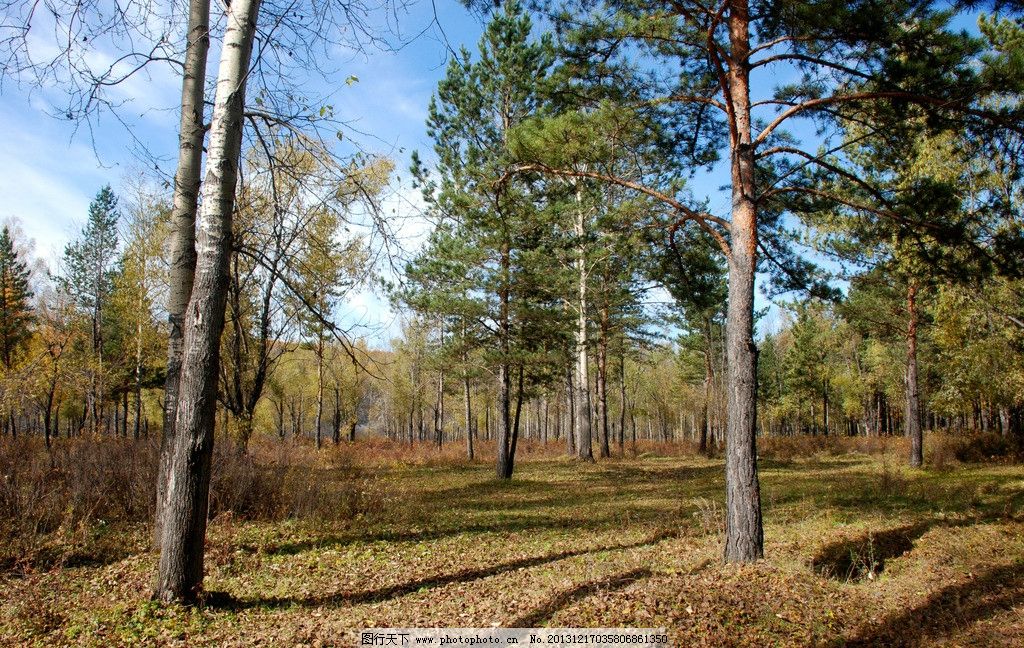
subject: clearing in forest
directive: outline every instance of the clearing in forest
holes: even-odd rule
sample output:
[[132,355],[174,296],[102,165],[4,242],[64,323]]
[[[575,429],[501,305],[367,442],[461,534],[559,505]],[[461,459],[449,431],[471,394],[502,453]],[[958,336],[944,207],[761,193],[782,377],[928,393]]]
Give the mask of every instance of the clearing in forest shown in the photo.
[[362,499],[352,520],[256,522],[221,513],[211,523],[207,552],[207,604],[195,609],[164,607],[148,601],[157,559],[142,527],[99,527],[94,534],[111,534],[104,553],[61,566],[4,572],[0,577],[0,645],[356,645],[358,629],[374,626],[456,626],[667,627],[677,645],[839,645],[1024,644],[1024,469],[1016,465],[964,465],[949,469],[909,470],[893,454],[823,454],[785,461],[766,453],[761,462],[767,560],[743,567],[721,564],[723,466],[719,460],[648,455],[588,465],[528,454],[509,483],[495,481],[491,463],[379,464],[342,472]]

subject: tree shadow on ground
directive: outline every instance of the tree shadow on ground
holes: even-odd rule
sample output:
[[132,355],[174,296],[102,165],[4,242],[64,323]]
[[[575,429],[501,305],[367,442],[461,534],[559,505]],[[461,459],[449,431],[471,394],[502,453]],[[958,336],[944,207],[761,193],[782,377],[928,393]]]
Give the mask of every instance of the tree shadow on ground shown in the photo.
[[[665,467],[627,467],[614,465],[586,466],[576,479],[554,481],[535,478],[529,474],[507,481],[484,479],[467,484],[432,490],[423,495],[426,502],[445,502],[447,507],[476,508],[482,505],[495,506],[499,501],[503,504],[534,506],[538,503],[568,504],[563,491],[570,491],[574,497],[570,501],[574,507],[584,507],[602,500],[613,499],[621,495],[620,491],[634,488],[646,495],[664,494],[678,496],[681,486],[717,492],[719,482],[724,481],[724,470],[721,463],[703,466]],[[594,491],[592,482],[599,482],[614,486],[615,491]]]
[[814,571],[826,577],[845,582],[851,581],[855,582],[875,577],[885,569],[886,561],[899,557],[913,549],[915,541],[925,534],[934,524],[927,522],[900,527],[879,532],[870,532],[853,539],[846,539],[824,546],[812,560],[811,564]]
[[858,582],[878,575],[886,568],[886,562],[904,555],[913,549],[916,541],[934,527],[959,528],[985,524],[1005,522],[1006,517],[994,514],[986,514],[959,519],[937,518],[927,519],[908,525],[876,532],[870,531],[855,538],[841,540],[822,547],[811,561],[812,568],[820,575],[843,582]]
[[[452,525],[412,531],[386,530],[373,532],[357,531],[347,534],[343,533],[320,536],[311,539],[269,544],[263,547],[250,544],[241,545],[241,549],[250,553],[262,552],[268,555],[279,556],[294,555],[312,550],[335,549],[359,543],[390,542],[427,542],[463,535],[475,535],[540,531],[597,531],[614,528],[618,520],[604,517],[591,519],[539,517],[519,517],[511,519],[504,519],[488,522]],[[631,518],[634,525],[644,525],[657,529],[665,519],[663,515],[649,513],[645,515],[636,514]],[[673,533],[683,533],[686,528],[681,528]]]
[[612,591],[622,589],[635,582],[651,576],[652,572],[647,568],[638,568],[632,570],[616,574],[603,579],[584,583],[559,593],[535,610],[512,621],[508,626],[521,628],[538,627],[548,621],[560,610],[599,591]]
[[762,493],[765,498],[765,509],[770,513],[786,506],[801,505],[811,501],[817,509],[826,509],[848,515],[852,519],[866,515],[891,516],[894,510],[915,516],[927,516],[939,508],[948,514],[965,515],[973,518],[984,517],[1008,518],[1018,514],[1024,503],[1024,496],[1021,492],[1003,493],[992,489],[1005,481],[1005,477],[965,475],[950,487],[943,487],[941,480],[933,475],[904,475],[883,470],[878,472],[855,472],[843,474],[840,487],[821,488],[823,479],[836,479],[823,474],[778,473],[766,475],[762,481]]
[[1024,561],[992,569],[964,583],[950,586],[934,593],[920,605],[888,616],[880,622],[861,628],[855,636],[846,641],[845,645],[859,648],[871,646],[919,646],[951,635],[956,631],[965,629],[1000,612],[1024,603]]
[[0,556],[0,574],[16,577],[20,577],[33,572],[51,570],[83,568],[99,568],[118,563],[132,556],[147,552],[147,547],[134,536],[131,530],[119,529],[105,532],[84,542],[62,544],[54,543],[33,552],[14,555]]
[[0,574],[17,578],[33,572],[62,569],[87,568],[101,568],[120,562],[139,552],[126,547],[121,550],[105,550],[92,552],[85,550],[67,553],[63,552],[44,552],[29,558],[0,558]]
[[664,531],[643,540],[632,543],[568,551],[521,559],[478,568],[463,569],[449,574],[439,574],[376,589],[353,592],[341,592],[322,596],[300,597],[274,597],[239,599],[226,592],[209,592],[205,602],[207,607],[234,611],[251,608],[278,608],[299,607],[316,608],[379,602],[396,598],[424,589],[431,589],[451,584],[468,582],[575,557],[602,552],[625,550],[650,546],[679,535],[674,532]]
[[815,457],[784,459],[772,457],[759,457],[758,462],[759,471],[763,473],[777,472],[782,473],[803,473],[813,471],[828,471],[865,466],[872,464],[872,458],[867,456],[851,455],[837,455],[824,459]]

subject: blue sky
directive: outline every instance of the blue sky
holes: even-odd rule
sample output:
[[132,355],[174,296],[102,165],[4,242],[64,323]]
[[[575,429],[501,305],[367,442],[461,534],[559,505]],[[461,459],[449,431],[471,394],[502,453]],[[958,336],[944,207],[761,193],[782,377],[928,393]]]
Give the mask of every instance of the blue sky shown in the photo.
[[[142,144],[161,162],[162,172],[170,178],[176,153],[177,114],[180,80],[169,67],[156,66],[111,91],[114,99],[127,101],[115,115],[101,113],[91,124],[78,124],[54,118],[47,113],[59,112],[61,97],[54,87],[37,88],[4,81],[0,93],[0,122],[4,127],[4,137],[0,139],[0,218],[16,217],[27,235],[35,240],[36,253],[53,266],[67,242],[79,232],[91,199],[102,185],[110,183],[116,190],[148,164],[135,153]],[[483,27],[478,19],[453,0],[438,0],[436,5],[420,0],[398,15],[398,25],[404,38],[421,35],[396,51],[339,52],[338,60],[330,62],[336,73],[316,83],[312,94],[328,94],[338,116],[352,126],[345,138],[354,139],[361,148],[392,157],[398,177],[386,205],[390,214],[407,219],[402,229],[412,249],[427,227],[416,215],[421,201],[409,184],[408,169],[411,150],[430,151],[424,124],[429,97],[445,72],[449,47],[466,46],[473,51]],[[381,297],[365,291],[351,299],[341,314],[346,322],[360,321],[377,330],[375,344],[386,344],[388,336],[398,331],[393,317]],[[710,194],[712,211],[727,216],[729,197],[716,189],[726,178],[720,165],[711,174],[699,173],[694,185],[695,194]],[[771,86],[788,81],[793,71],[780,68],[754,92],[768,92]],[[777,310],[760,327],[770,330],[778,326]],[[804,126],[794,123],[790,128],[813,139]],[[973,28],[973,19],[959,18],[958,26]],[[211,52],[210,74],[216,73],[216,51]],[[357,84],[344,83],[351,76],[359,77]],[[758,294],[759,308],[765,300]]]
[[[0,140],[0,219],[16,218],[27,236],[34,240],[36,253],[53,268],[61,256],[64,246],[79,233],[92,197],[107,182],[116,190],[153,163],[136,154],[142,144],[159,162],[164,177],[172,177],[177,145],[177,104],[180,93],[180,78],[169,68],[156,65],[114,91],[114,98],[127,100],[114,115],[104,112],[89,124],[74,123],[51,116],[61,110],[63,95],[54,87],[40,87],[4,80],[0,94],[0,120],[5,135]],[[411,151],[431,149],[424,125],[429,97],[446,70],[448,46],[474,45],[482,30],[479,20],[453,0],[439,0],[436,4],[420,1],[398,16],[402,40],[414,39],[396,51],[339,52],[339,60],[330,63],[335,73],[318,82],[312,93],[329,95],[339,118],[353,126],[345,135],[365,150],[391,156],[401,181],[394,185],[386,208],[397,215],[415,214],[419,194],[409,186],[408,170]],[[363,292],[349,304],[343,317],[394,331],[392,316],[379,296]],[[409,247],[414,247],[425,226],[413,217],[404,229]],[[215,74],[217,52],[212,50],[208,73]],[[359,78],[355,84],[344,83],[350,75]],[[36,46],[43,47],[44,29]]]
[[[27,235],[35,240],[37,254],[54,266],[67,242],[78,234],[93,196],[107,182],[116,189],[151,163],[136,154],[141,144],[157,159],[165,177],[172,177],[176,151],[177,113],[181,79],[168,68],[155,67],[115,90],[116,98],[128,100],[115,115],[101,113],[92,124],[76,124],[47,114],[60,111],[62,96],[52,88],[39,89],[5,82],[0,99],[0,117],[8,135],[0,143],[0,191],[6,198],[0,210],[0,218],[17,217]],[[396,51],[340,52],[333,76],[318,82],[311,94],[327,94],[339,118],[353,126],[346,135],[364,149],[390,156],[395,162],[397,176],[387,206],[388,212],[409,221],[403,228],[408,248],[414,248],[427,227],[416,215],[421,202],[408,181],[409,156],[414,148],[430,156],[431,143],[424,132],[428,101],[448,63],[448,49],[465,45],[473,52],[483,27],[479,19],[453,0],[441,0],[435,5],[420,0],[398,19],[403,37],[424,33]],[[348,301],[339,314],[343,322],[365,324],[376,345],[384,345],[399,328],[384,299],[365,290]],[[710,173],[699,173],[693,186],[696,194],[712,195],[711,209],[727,217],[730,198],[716,189],[728,178],[721,166]],[[761,327],[776,328],[778,314],[774,311]],[[208,73],[215,73],[217,52],[213,49]],[[668,299],[662,290],[649,296],[654,301]],[[350,85],[344,81],[352,75],[360,80]]]
[[[89,202],[101,186],[109,182],[115,189],[149,162],[133,153],[139,141],[161,160],[161,171],[171,175],[176,152],[177,116],[175,109],[181,82],[169,69],[154,67],[148,74],[137,77],[116,93],[130,101],[119,108],[117,116],[101,113],[91,125],[53,118],[50,113],[60,110],[62,96],[52,88],[37,88],[5,80],[0,93],[0,120],[5,134],[0,140],[0,192],[4,196],[0,218],[17,217],[28,235],[35,239],[38,254],[53,260],[58,257],[67,241],[76,235],[85,218]],[[395,52],[376,51],[348,54],[336,73],[322,82],[323,92],[330,92],[339,116],[355,128],[345,135],[356,139],[362,148],[392,156],[401,175],[406,175],[411,150],[431,147],[425,133],[426,106],[447,61],[443,37],[438,27],[429,27],[434,14],[430,3],[418,2],[400,22],[405,36],[428,30],[411,43]],[[454,46],[477,41],[481,25],[459,3],[443,0],[437,3],[438,21]],[[348,86],[344,81],[351,74],[360,80]],[[210,73],[215,73],[216,59],[210,62]],[[355,130],[373,134],[373,138],[357,134]]]

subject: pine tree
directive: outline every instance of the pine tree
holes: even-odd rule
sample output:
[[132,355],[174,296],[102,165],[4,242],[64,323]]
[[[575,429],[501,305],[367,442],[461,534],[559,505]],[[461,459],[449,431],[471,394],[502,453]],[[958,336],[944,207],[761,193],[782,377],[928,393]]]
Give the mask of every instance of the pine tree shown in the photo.
[[33,319],[31,300],[33,293],[30,287],[30,271],[27,264],[20,256],[16,249],[9,227],[5,224],[0,234],[0,357],[6,370],[10,371],[18,353],[29,340],[31,333],[29,326]]
[[92,354],[92,366],[89,371],[89,390],[86,404],[91,432],[98,432],[102,425],[105,396],[104,367],[104,355],[105,311],[112,291],[117,259],[118,237],[117,225],[120,219],[118,199],[108,184],[102,188],[90,204],[87,221],[79,239],[67,245],[64,254],[65,273],[59,278],[59,285],[90,318],[90,346]]
[[709,440],[712,435],[712,401],[715,376],[716,354],[715,339],[721,330],[726,293],[725,269],[720,256],[705,233],[693,225],[680,227],[665,226],[651,240],[648,275],[663,285],[670,293],[679,311],[677,319],[684,333],[683,346],[697,349],[702,363],[703,400],[701,416],[702,420],[698,445],[701,453],[709,451]]
[[[554,296],[543,287],[550,275],[539,267],[551,255],[541,252],[546,242],[539,190],[530,180],[510,173],[514,165],[508,145],[511,129],[544,110],[543,86],[554,59],[550,38],[531,41],[532,22],[515,0],[509,0],[494,14],[480,42],[478,60],[474,62],[466,49],[452,61],[431,102],[428,124],[438,158],[435,181],[414,156],[414,170],[435,215],[450,222],[450,229],[440,229],[411,271],[421,295],[410,299],[431,302],[443,315],[462,316],[445,328],[452,332],[474,320],[494,322],[479,333],[493,340],[488,356],[496,367],[498,395],[497,476],[505,480],[512,476],[518,432],[518,421],[525,388],[529,384],[527,356],[538,349],[532,344],[548,338],[546,321],[556,312]],[[470,283],[459,290],[436,290],[447,285],[440,275],[461,267],[469,269],[454,286]],[[517,385],[513,407],[513,382]]]
[[[763,557],[763,530],[756,456],[757,407],[756,345],[754,339],[754,291],[756,274],[775,265],[788,280],[805,278],[807,268],[783,243],[780,197],[806,190],[789,182],[800,167],[830,169],[816,150],[822,139],[807,147],[782,129],[799,119],[814,119],[826,141],[837,116],[854,115],[866,105],[885,104],[897,112],[911,105],[923,107],[936,125],[962,119],[1014,127],[1021,121],[1017,106],[989,110],[978,102],[998,79],[979,72],[980,41],[947,28],[951,14],[917,2],[813,2],[729,0],[723,3],[694,0],[655,2],[569,0],[555,19],[570,49],[566,57],[575,62],[580,83],[609,93],[619,105],[634,112],[637,123],[669,124],[669,142],[697,168],[720,155],[728,161],[731,199],[729,215],[713,214],[682,190],[682,182],[667,182],[655,172],[636,179],[588,169],[524,165],[521,170],[538,169],[565,177],[589,178],[617,184],[660,200],[681,221],[691,221],[711,236],[728,261],[727,367],[728,381],[726,561],[749,562]],[[781,67],[798,75],[796,83],[777,87]]]

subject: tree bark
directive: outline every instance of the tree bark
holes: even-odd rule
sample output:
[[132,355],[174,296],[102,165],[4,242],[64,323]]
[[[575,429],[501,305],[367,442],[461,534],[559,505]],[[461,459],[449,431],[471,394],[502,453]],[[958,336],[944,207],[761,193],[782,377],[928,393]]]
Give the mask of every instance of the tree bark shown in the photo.
[[[121,432],[121,436],[126,439],[128,435],[128,425],[129,403],[129,394],[126,388],[122,393],[122,399]],[[137,441],[137,434],[136,439]]]
[[205,132],[204,108],[206,70],[209,45],[210,0],[190,0],[187,39],[183,75],[179,132],[179,154],[175,178],[171,222],[171,260],[169,274],[168,316],[169,328],[167,366],[165,382],[164,414],[157,485],[157,495],[154,530],[154,544],[158,545],[160,541],[175,428],[175,419],[182,359],[184,318],[193,287],[196,261],[195,228]]
[[227,8],[227,23],[218,74],[203,203],[200,218],[195,282],[186,314],[181,372],[173,444],[161,538],[161,548],[156,596],[163,601],[195,602],[202,591],[205,537],[217,398],[219,350],[224,321],[232,237],[232,218],[241,145],[245,89],[260,0],[234,0]]
[[509,479],[513,476],[515,455],[519,434],[521,410],[522,412],[524,376],[524,367],[520,364],[518,374],[516,404],[512,427],[508,459],[505,465],[505,471],[504,478]]
[[[48,389],[44,412],[44,433],[45,445],[48,450],[51,448],[51,421],[53,414],[53,406],[55,393],[55,389],[52,386]],[[53,427],[59,430],[59,424]]]
[[920,467],[923,462],[923,433],[920,418],[920,410],[918,380],[917,351],[918,326],[919,320],[917,301],[917,296],[919,288],[917,281],[912,279],[908,284],[907,297],[906,370],[906,411],[905,415],[906,425],[905,434],[910,438],[911,448],[909,462],[912,467]]
[[582,461],[593,462],[591,406],[589,389],[590,385],[589,370],[587,316],[587,280],[585,235],[586,231],[586,217],[581,204],[580,193],[577,189],[577,206],[578,210],[575,227],[575,233],[579,240],[576,261],[578,277],[578,310],[576,340],[575,413],[574,429],[576,440],[577,457]]
[[324,354],[324,341],[322,333],[318,333],[316,352],[317,368],[317,404],[315,420],[315,432],[316,448],[319,450],[322,446],[322,429],[323,407],[323,376]]
[[704,329],[704,341],[705,347],[703,355],[705,368],[704,389],[704,396],[702,408],[702,419],[699,437],[699,453],[707,455],[709,450],[708,441],[711,432],[711,420],[710,411],[714,378],[713,353],[713,341],[711,323],[711,319],[707,318]]
[[567,453],[570,458],[576,456],[576,393],[574,385],[574,369],[567,370],[567,393],[569,409],[568,410],[568,421],[566,437],[567,449]]
[[497,460],[497,475],[499,479],[506,479],[510,477],[508,467],[512,460],[510,455],[511,447],[511,404],[509,367],[507,361],[503,360],[499,366],[498,379],[498,397],[497,430],[496,438],[498,455]]
[[624,455],[626,417],[627,399],[626,381],[625,360],[625,342],[623,342],[623,349],[620,358],[620,405],[619,418],[618,443],[620,455]]
[[340,442],[341,419],[340,390],[336,383],[333,387],[334,403],[332,421],[332,443],[337,446]]
[[607,391],[607,358],[609,318],[608,313],[608,308],[605,304],[601,310],[600,335],[597,362],[598,366],[597,385],[597,410],[600,438],[600,458],[610,458],[610,446],[608,412]]
[[728,99],[734,113],[731,139],[732,211],[729,268],[727,339],[728,405],[726,440],[726,535],[724,557],[727,562],[751,562],[763,558],[763,535],[756,453],[756,373],[757,351],[753,338],[753,303],[757,242],[757,215],[755,199],[755,153],[751,138],[751,121],[749,89],[749,16],[747,0],[730,0],[728,25],[732,50],[728,70]]
[[823,434],[828,437],[830,425],[830,402],[829,397],[828,382],[823,382]]
[[[444,400],[445,378],[443,367],[439,372],[438,377],[437,404],[435,424],[435,436],[438,449],[441,449],[443,445],[444,423]],[[443,323],[442,325],[441,332],[443,345]]]
[[510,316],[509,307],[510,289],[509,282],[510,260],[509,245],[505,242],[501,252],[501,286],[499,290],[499,342],[501,357],[498,374],[497,450],[497,464],[496,471],[498,479],[509,479],[511,475],[512,455],[512,432],[511,428],[509,359],[510,349]]
[[136,350],[134,380],[134,412],[133,435],[134,439],[138,441],[141,434],[141,414],[142,410],[141,403],[142,347],[142,321],[141,318],[137,324],[136,335]]
[[463,379],[465,410],[465,424],[467,451],[467,457],[471,462],[474,458],[473,423],[471,401],[470,381],[467,372]]

